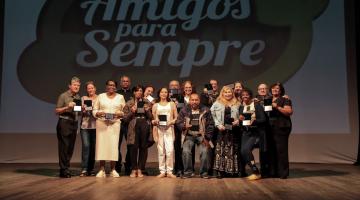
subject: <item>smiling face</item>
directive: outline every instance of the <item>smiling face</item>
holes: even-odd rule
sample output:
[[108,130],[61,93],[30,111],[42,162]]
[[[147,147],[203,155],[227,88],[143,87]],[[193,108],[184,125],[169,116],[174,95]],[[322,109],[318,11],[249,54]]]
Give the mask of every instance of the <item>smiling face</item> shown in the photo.
[[191,94],[189,102],[190,106],[193,110],[197,110],[199,107],[200,103],[200,99],[199,95],[194,93],[195,94]]
[[234,88],[234,92],[239,93],[240,93],[243,88],[242,84],[238,82],[236,84],[235,82]]
[[218,89],[218,84],[217,80],[210,80],[210,84],[212,85],[213,91],[217,91]]
[[96,87],[92,84],[88,84],[86,88],[86,89],[88,96],[92,96],[96,94]]
[[80,86],[80,82],[75,80],[72,80],[70,86],[69,84],[69,88],[70,92],[75,94],[79,92]]
[[184,86],[184,90],[185,96],[190,96],[192,92],[192,87],[191,83],[187,82],[186,82]]
[[222,94],[223,98],[228,101],[230,101],[234,96],[233,91],[229,88],[225,88]]
[[106,89],[107,93],[112,94],[116,92],[116,85],[114,81],[108,81],[106,85]]
[[271,88],[271,92],[274,97],[279,97],[280,95],[280,86],[276,85]]
[[258,95],[262,96],[266,96],[268,93],[268,86],[265,84],[260,84],[258,87]]
[[249,104],[251,100],[251,97],[249,93],[250,92],[244,91],[241,93],[241,99],[245,104]]
[[143,90],[140,88],[136,91],[134,91],[134,96],[136,99],[140,99],[141,98],[143,94]]
[[150,95],[152,96],[154,91],[153,87],[147,87],[144,92],[144,96],[146,97]]
[[164,101],[165,100],[166,101],[168,97],[168,92],[167,88],[162,88],[160,91],[159,96],[160,100]]

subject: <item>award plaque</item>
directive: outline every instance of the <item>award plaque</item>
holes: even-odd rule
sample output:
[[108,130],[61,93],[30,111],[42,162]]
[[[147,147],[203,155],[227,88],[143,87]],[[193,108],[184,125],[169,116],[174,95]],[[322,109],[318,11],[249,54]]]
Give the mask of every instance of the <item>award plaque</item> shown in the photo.
[[159,121],[159,125],[162,126],[167,126],[167,115],[158,115]]
[[211,84],[205,84],[204,87],[205,88],[207,89],[209,95],[212,95],[213,93],[213,89]]
[[191,119],[190,122],[191,127],[190,130],[193,131],[199,131],[199,116],[201,115],[197,114],[192,114],[190,118]]
[[265,99],[264,100],[264,108],[265,112],[268,112],[272,111],[272,99],[267,98]]
[[226,130],[232,130],[232,122],[234,122],[234,118],[225,118],[224,122],[226,122],[224,124],[226,125],[224,125]]
[[137,109],[136,113],[139,114],[144,114],[145,113],[145,109],[144,108],[145,102],[144,101],[140,101],[138,102],[137,103]]
[[105,119],[108,120],[113,120],[115,117],[116,116],[112,113],[105,113]]
[[153,102],[154,98],[150,95],[149,94],[146,98],[149,102]]
[[85,110],[87,111],[91,111],[92,109],[92,100],[84,100]]
[[73,111],[78,112],[80,112],[82,110],[81,107],[81,100],[79,99],[73,99],[73,101],[75,104],[74,109],[73,107]]
[[243,113],[244,119],[242,123],[243,126],[250,126],[251,124],[251,113]]

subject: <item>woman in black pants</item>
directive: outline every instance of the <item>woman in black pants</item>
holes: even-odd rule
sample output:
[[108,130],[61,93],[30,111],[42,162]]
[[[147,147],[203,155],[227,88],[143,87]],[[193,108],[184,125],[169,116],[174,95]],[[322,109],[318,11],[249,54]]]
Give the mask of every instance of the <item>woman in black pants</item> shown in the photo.
[[288,145],[288,141],[292,126],[290,117],[293,113],[292,104],[291,100],[283,97],[285,93],[284,86],[280,83],[276,83],[271,86],[272,102],[272,106],[273,108],[270,114],[269,120],[271,129],[271,134],[272,144],[270,148],[272,149],[271,158],[270,173],[272,177],[278,177],[282,179],[286,179],[289,175],[289,168]]
[[152,115],[150,110],[151,106],[143,97],[143,91],[142,86],[138,85],[132,89],[133,94],[133,98],[129,100],[124,108],[124,121],[128,122],[129,124],[128,128],[127,143],[130,147],[130,158],[132,170],[130,176],[131,178],[139,177],[143,177],[141,169],[144,169],[146,160],[147,152],[148,139],[150,131],[150,123],[152,119]]
[[267,119],[263,108],[260,104],[253,101],[252,98],[252,92],[247,89],[243,89],[240,94],[242,102],[241,106],[239,108],[239,113],[240,117],[239,118],[242,131],[241,150],[241,158],[242,162],[250,167],[252,174],[246,178],[249,180],[256,180],[261,178],[260,173],[255,163],[254,157],[251,151],[257,146],[259,146],[261,152],[265,150],[264,141],[261,139],[265,132],[266,123]]

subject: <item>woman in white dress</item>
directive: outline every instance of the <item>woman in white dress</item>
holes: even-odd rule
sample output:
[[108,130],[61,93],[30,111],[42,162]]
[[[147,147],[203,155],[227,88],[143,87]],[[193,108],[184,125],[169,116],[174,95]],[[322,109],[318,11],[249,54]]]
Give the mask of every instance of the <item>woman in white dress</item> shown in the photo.
[[96,123],[96,146],[95,159],[100,161],[100,170],[95,177],[105,177],[105,161],[110,161],[111,165],[111,170],[110,177],[119,177],[119,174],[116,172],[115,167],[116,161],[118,161],[118,147],[120,128],[120,119],[123,115],[123,108],[125,105],[125,101],[123,96],[116,93],[116,82],[112,80],[108,80],[106,83],[106,93],[100,94],[94,104],[93,115],[97,118]]
[[169,95],[167,88],[161,88],[158,93],[158,98],[152,109],[154,120],[152,120],[153,128],[153,135],[154,139],[157,144],[160,174],[157,176],[160,178],[166,177],[173,178],[177,178],[172,173],[174,162],[174,142],[175,138],[174,131],[174,125],[176,121],[177,117],[177,111],[175,103],[170,100]]

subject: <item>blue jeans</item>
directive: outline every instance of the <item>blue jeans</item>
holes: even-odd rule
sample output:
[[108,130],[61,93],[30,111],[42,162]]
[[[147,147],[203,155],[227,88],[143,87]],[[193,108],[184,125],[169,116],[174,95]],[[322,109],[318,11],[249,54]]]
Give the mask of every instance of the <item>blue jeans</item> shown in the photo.
[[187,135],[184,142],[183,147],[182,156],[184,168],[184,175],[191,175],[194,171],[192,157],[192,150],[195,144],[197,144],[199,148],[200,154],[200,175],[207,174],[209,166],[208,153],[208,148],[202,143],[205,137],[201,136],[191,136]]
[[85,171],[89,172],[93,170],[94,169],[95,159],[95,153],[96,133],[96,129],[81,129],[80,131],[82,142],[82,170]]

